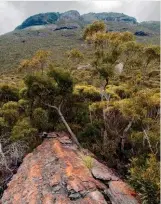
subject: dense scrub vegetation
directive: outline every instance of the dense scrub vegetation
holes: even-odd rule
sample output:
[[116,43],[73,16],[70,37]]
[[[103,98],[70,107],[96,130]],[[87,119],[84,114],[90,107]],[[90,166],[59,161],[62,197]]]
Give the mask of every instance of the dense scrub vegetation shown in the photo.
[[140,193],[143,203],[152,204],[159,203],[159,193],[160,191],[159,180],[159,108],[160,104],[159,81],[160,47],[151,45],[145,45],[137,43],[132,33],[128,32],[106,32],[106,26],[101,22],[95,22],[85,29],[83,37],[91,51],[88,61],[78,49],[73,49],[68,51],[63,62],[53,62],[50,52],[43,50],[39,50],[29,59],[24,59],[17,68],[23,77],[23,82],[16,87],[12,85],[1,84],[0,89],[0,162],[1,184],[5,184],[12,175],[26,153],[30,151],[42,141],[37,135],[43,131],[54,131],[64,130],[69,132],[73,140],[81,147],[87,148],[102,160],[110,167],[116,169],[119,174],[125,179]]

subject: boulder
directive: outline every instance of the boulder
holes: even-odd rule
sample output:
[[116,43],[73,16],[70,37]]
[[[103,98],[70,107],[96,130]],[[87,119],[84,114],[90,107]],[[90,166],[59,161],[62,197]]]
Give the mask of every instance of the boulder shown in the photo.
[[149,34],[143,31],[136,31],[134,34],[134,35],[139,36],[149,36]]
[[3,204],[53,204],[53,203],[60,204],[70,204],[74,203],[79,204],[105,204],[109,203],[116,204],[128,204],[126,203],[138,204],[139,200],[135,191],[120,179],[107,167],[93,158],[93,165],[91,169],[88,168],[84,161],[85,151],[79,150],[75,144],[71,140],[68,134],[63,132],[61,133],[48,133],[49,138],[46,138],[41,145],[37,147],[34,151],[25,157],[17,172],[13,177],[3,195],[1,202]]

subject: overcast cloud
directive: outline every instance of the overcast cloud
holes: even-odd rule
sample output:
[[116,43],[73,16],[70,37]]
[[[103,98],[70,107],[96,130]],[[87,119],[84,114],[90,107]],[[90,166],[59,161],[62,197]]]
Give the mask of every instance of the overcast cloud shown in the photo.
[[136,18],[138,22],[144,21],[155,20],[160,20],[160,1],[123,1],[116,1],[111,1],[47,1],[33,1],[7,2],[0,1],[0,26],[1,24],[0,30],[0,34],[12,31],[16,27],[21,24],[24,20],[30,16],[38,13],[53,12],[63,12],[69,10],[77,10],[82,14],[90,12],[118,12],[126,14],[132,16]]

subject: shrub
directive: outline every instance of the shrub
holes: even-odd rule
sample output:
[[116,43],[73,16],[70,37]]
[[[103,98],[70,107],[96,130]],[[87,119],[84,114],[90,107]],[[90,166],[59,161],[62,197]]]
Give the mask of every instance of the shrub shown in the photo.
[[146,159],[142,157],[138,158],[134,158],[132,161],[130,170],[129,171],[130,175],[128,178],[131,185],[140,193],[142,201],[143,204],[159,204],[160,202],[160,185],[159,181],[160,181],[159,165],[160,167],[159,163],[156,158],[155,155],[151,154],[150,154],[148,158],[146,158]]
[[18,103],[13,101],[8,101],[10,102],[5,103],[2,108],[3,110],[10,109],[18,109]]
[[2,102],[13,101],[17,101],[18,99],[18,90],[15,88],[11,86],[5,85],[1,85],[0,88],[0,101]]
[[108,85],[106,91],[106,92],[110,94],[112,98],[120,99],[120,98],[124,99],[122,98],[128,98],[130,95],[131,94],[130,87],[129,88],[126,84],[122,84],[118,86],[112,85]]
[[92,169],[93,165],[93,158],[90,156],[85,156],[84,158],[83,156],[83,161],[85,165],[88,169]]
[[20,97],[22,98],[26,98],[27,96],[27,91],[28,91],[26,87],[22,88],[19,92]]
[[2,117],[0,117],[0,134],[8,127],[7,123],[6,123],[4,118]]
[[72,59],[70,60],[75,60],[79,63],[84,57],[82,53],[78,50],[76,49],[72,49],[72,50],[67,52],[68,58]]
[[35,136],[37,132],[37,129],[32,127],[30,122],[29,118],[23,118],[22,120],[18,120],[14,127],[13,128],[11,134],[11,140],[16,141],[16,140],[20,140],[31,141],[32,137],[36,137]]
[[18,102],[20,111],[26,114],[27,116],[29,112],[29,101],[24,99],[20,99]]
[[73,82],[72,77],[71,77],[69,72],[60,68],[58,69],[59,68],[54,68],[51,64],[50,69],[50,71],[48,73],[49,76],[55,80],[57,85],[59,88],[61,92],[62,93],[67,94],[72,92],[73,88]]
[[19,114],[19,106],[17,102],[10,101],[6,103],[2,106],[1,114],[4,118],[7,123],[11,126],[18,120]]
[[92,23],[93,24],[88,25],[84,31],[83,38],[86,39],[88,38],[86,37],[90,37],[94,34],[98,32],[105,32],[106,27],[103,21],[96,21]]
[[34,126],[40,130],[46,130],[48,127],[48,120],[49,120],[48,116],[48,112],[45,110],[41,108],[36,108],[33,112],[32,119],[33,117],[33,122]]
[[96,87],[89,85],[76,85],[74,88],[74,92],[72,93],[76,96],[80,96],[78,97],[85,99],[83,98],[87,98],[91,100],[100,100],[101,96],[100,98],[100,92]]
[[92,145],[90,145],[96,143],[97,139],[100,140],[101,130],[101,123],[98,122],[100,121],[95,122],[94,120],[93,124],[88,123],[88,124],[85,125],[87,126],[83,129],[84,130],[80,132],[78,136],[79,139],[85,146],[86,147],[92,148]]

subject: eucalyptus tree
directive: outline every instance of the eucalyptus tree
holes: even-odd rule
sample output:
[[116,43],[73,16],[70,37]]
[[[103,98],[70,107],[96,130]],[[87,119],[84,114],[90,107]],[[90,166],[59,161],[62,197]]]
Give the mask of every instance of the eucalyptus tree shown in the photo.
[[69,72],[65,71],[61,68],[57,69],[52,67],[52,65],[50,66],[50,70],[47,75],[47,76],[34,75],[30,75],[26,76],[25,81],[26,88],[24,96],[25,99],[28,100],[31,105],[31,121],[33,118],[33,113],[35,118],[35,111],[39,111],[40,113],[40,109],[36,109],[39,107],[46,109],[46,107],[49,111],[52,109],[56,111],[56,112],[59,116],[62,122],[70,134],[73,141],[80,147],[80,145],[74,133],[71,129],[68,123],[63,114],[63,113],[66,108],[64,108],[68,105],[70,98],[71,100],[73,89],[73,82],[71,77],[70,76]]
[[[121,54],[122,50],[122,46],[123,44],[134,40],[134,37],[132,33],[128,32],[121,33],[117,32],[105,32],[105,26],[106,25],[101,22],[94,22],[93,24],[87,27],[84,33],[84,38],[89,41],[94,45],[94,56],[93,65],[95,68],[100,77],[100,86],[101,102],[106,101],[105,105],[102,110],[103,119],[104,123],[103,140],[104,149],[108,148],[107,147],[108,141],[109,143],[108,135],[111,134],[111,129],[109,129],[107,118],[107,116],[106,118],[108,106],[110,99],[110,94],[107,93],[106,89],[114,75],[115,75],[115,67],[117,64]],[[127,132],[130,127],[131,127],[132,121],[129,121],[126,128],[125,128],[124,132]],[[123,141],[122,144],[122,148],[123,150],[124,143]]]
[[42,75],[44,74],[44,70],[47,66],[48,65],[48,61],[50,54],[50,52],[45,50],[38,50],[33,56],[31,59],[26,59],[22,60],[18,68],[18,69],[20,72],[29,73],[34,73],[40,71],[41,71]]

